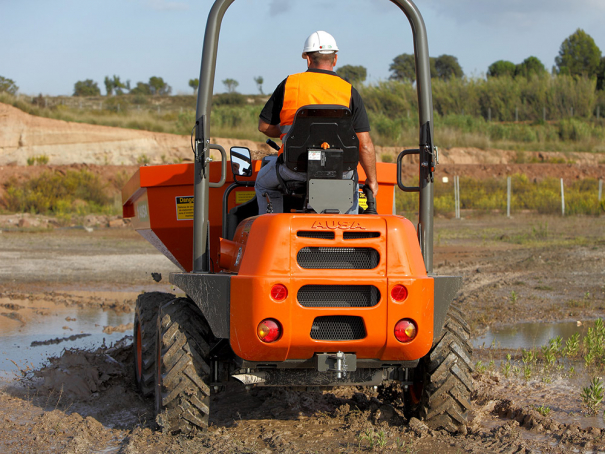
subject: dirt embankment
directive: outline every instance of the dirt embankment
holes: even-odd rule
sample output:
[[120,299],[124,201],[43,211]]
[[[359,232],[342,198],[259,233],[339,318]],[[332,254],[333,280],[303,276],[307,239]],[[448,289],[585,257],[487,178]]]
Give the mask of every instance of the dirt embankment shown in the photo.
[[[49,163],[55,165],[84,164],[117,165],[121,166],[136,165],[144,154],[155,165],[163,162],[170,163],[176,160],[192,160],[190,137],[186,136],[70,122],[33,116],[11,106],[0,103],[0,165],[26,165],[28,158],[44,155],[49,158]],[[221,138],[212,140],[227,150],[234,145],[246,146],[251,149],[269,151],[268,145],[245,141]],[[213,152],[213,156],[220,160],[218,152]]]
[[[33,116],[11,106],[0,103],[0,166],[25,166],[28,158],[44,155],[48,157],[51,165],[66,165],[79,164],[92,165],[137,166],[144,154],[151,164],[171,163],[176,160],[192,161],[190,138],[185,136],[63,121]],[[471,170],[464,166],[483,165],[482,175],[489,176],[525,172],[534,165],[515,164],[518,159],[517,152],[497,149],[482,150],[473,148],[440,149],[440,172],[457,175],[474,174],[475,170]],[[569,164],[548,164],[541,164],[535,174],[547,173],[562,177],[570,175],[589,176],[602,176],[605,172],[604,158],[601,154],[546,152],[524,152],[524,159],[529,162],[564,162]],[[266,143],[213,137],[212,141],[228,151],[231,146],[243,146],[252,149],[255,158],[273,152]],[[405,148],[416,148],[414,144],[404,147],[376,147],[379,160],[388,157],[394,163],[398,153]],[[213,158],[220,159],[218,151],[213,151]],[[410,166],[410,174],[414,172],[414,166]],[[410,158],[407,162],[411,164],[414,160]]]

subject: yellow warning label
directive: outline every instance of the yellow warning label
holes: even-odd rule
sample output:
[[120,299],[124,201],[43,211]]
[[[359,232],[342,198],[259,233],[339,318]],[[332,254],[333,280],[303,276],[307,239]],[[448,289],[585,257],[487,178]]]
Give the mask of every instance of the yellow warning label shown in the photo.
[[236,199],[236,204],[241,204],[246,202],[250,200],[254,197],[255,193],[254,191],[239,191],[235,193]]
[[359,206],[364,209],[364,210],[368,208],[367,202],[367,198],[365,194],[361,191],[359,191]]
[[183,197],[176,197],[176,208],[177,220],[193,220],[194,214],[194,196],[185,196]]

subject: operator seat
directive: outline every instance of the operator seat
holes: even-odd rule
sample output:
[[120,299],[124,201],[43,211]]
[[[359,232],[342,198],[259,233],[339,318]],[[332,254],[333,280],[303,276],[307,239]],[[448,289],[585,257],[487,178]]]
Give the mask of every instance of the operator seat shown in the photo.
[[[357,176],[356,171],[359,160],[359,142],[353,127],[352,113],[348,108],[340,105],[307,105],[298,109],[292,125],[283,142],[283,153],[279,160],[276,171],[285,195],[302,194],[308,196],[308,206],[319,212],[344,213],[352,206],[357,188]],[[307,174],[306,182],[294,181],[283,181],[279,173],[279,165],[286,165],[290,170]],[[352,178],[345,180],[345,173],[351,173]]]

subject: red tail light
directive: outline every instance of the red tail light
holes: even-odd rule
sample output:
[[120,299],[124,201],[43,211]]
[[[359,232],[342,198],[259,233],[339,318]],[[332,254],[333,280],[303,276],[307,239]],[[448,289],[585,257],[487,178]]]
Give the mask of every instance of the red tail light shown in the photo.
[[265,319],[258,325],[257,332],[259,339],[264,342],[269,343],[273,342],[277,340],[281,337],[282,331],[281,326],[277,320],[271,319]]
[[407,319],[401,319],[395,326],[394,333],[397,340],[403,343],[410,342],[416,337],[417,333],[417,327],[414,321]]
[[398,302],[402,302],[407,298],[408,294],[407,288],[405,286],[401,285],[397,285],[391,289],[391,296],[394,301]]
[[271,292],[271,296],[274,300],[279,302],[284,300],[287,298],[288,292],[286,287],[282,284],[277,284],[272,287]]

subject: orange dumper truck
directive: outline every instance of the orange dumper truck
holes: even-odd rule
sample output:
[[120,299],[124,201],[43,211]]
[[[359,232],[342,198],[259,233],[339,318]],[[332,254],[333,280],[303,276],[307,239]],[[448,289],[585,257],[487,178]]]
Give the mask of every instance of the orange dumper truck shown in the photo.
[[[248,386],[372,386],[399,382],[406,416],[424,419],[430,427],[455,431],[467,421],[472,388],[470,330],[452,302],[461,284],[461,277],[435,275],[432,270],[433,238],[433,179],[438,157],[433,141],[432,103],[428,47],[424,22],[415,5],[410,0],[390,0],[404,12],[412,26],[415,47],[419,113],[419,149],[401,151],[396,164],[377,163],[379,190],[376,201],[370,192],[362,193],[365,176],[360,166],[357,170],[358,181],[341,179],[341,168],[357,169],[358,152],[348,109],[338,106],[306,106],[299,111],[283,146],[284,165],[308,175],[304,183],[284,188],[284,213],[259,214],[253,183],[265,160],[252,160],[249,149],[233,147],[229,159],[222,147],[210,143],[209,125],[219,29],[224,13],[234,0],[215,0],[206,28],[193,141],[194,163],[141,167],[123,188],[123,216],[131,219],[137,231],[182,270],[169,278],[187,297],[158,292],[144,293],[137,299],[134,324],[135,380],[141,394],[154,397],[158,424],[168,431],[189,433],[207,428],[212,394],[234,379]],[[397,190],[419,194],[418,225],[395,213],[395,195]],[[400,179],[402,160],[407,155],[419,156],[419,185],[406,187]],[[359,214],[345,214],[354,201],[359,194]],[[210,160],[210,149],[220,151],[221,162]]]

